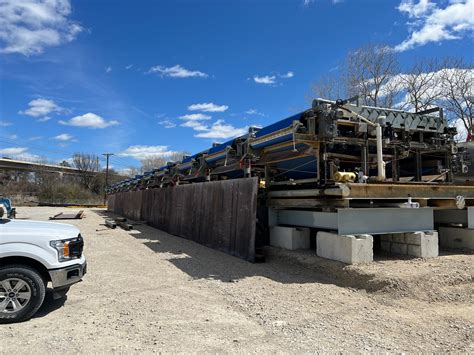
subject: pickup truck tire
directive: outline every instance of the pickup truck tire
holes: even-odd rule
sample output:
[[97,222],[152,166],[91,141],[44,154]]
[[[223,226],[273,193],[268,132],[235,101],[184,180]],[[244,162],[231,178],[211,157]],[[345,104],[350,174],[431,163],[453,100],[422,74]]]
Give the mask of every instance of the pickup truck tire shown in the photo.
[[41,306],[44,300],[46,291],[46,283],[38,272],[34,269],[30,267],[22,265],[9,265],[0,267],[0,323],[11,323],[24,321],[32,317]]

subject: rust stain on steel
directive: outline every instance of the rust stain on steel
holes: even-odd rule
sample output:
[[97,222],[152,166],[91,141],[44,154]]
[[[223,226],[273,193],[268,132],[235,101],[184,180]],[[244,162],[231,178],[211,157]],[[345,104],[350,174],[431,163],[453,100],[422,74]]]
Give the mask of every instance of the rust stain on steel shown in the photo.
[[127,218],[146,221],[151,225],[174,235],[182,237],[241,258],[250,261],[255,261],[255,242],[258,178],[247,178],[222,181],[190,184],[174,187],[117,193],[108,197],[108,209]]

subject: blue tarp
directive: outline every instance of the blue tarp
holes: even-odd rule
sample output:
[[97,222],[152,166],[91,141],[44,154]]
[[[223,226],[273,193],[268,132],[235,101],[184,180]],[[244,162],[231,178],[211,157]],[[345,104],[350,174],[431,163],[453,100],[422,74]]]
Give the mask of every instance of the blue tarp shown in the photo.
[[226,147],[230,146],[234,143],[235,139],[233,139],[229,141],[218,145],[209,149],[208,153],[209,155],[217,153],[225,150]]
[[282,120],[270,125],[263,128],[258,131],[255,136],[258,138],[277,131],[286,128],[291,127],[293,121],[301,119],[302,113],[299,113],[295,115]]

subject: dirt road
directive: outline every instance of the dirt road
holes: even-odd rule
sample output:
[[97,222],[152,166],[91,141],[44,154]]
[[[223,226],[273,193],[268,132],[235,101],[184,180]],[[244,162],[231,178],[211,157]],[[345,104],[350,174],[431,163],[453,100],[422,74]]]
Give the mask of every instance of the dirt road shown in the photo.
[[[472,333],[474,328],[473,283],[473,255],[446,255],[430,260],[380,260],[369,265],[349,266],[320,259],[308,253],[289,259],[286,253],[269,248],[270,257],[265,264],[252,264],[144,225],[136,225],[134,231],[110,230],[103,226],[104,212],[100,210],[86,210],[86,219],[67,222],[79,226],[85,239],[89,270],[84,282],[72,287],[65,301],[55,301],[49,298],[35,318],[24,323],[0,326],[0,353],[90,352],[135,351],[144,352],[175,351],[239,352],[379,351],[441,352],[450,351],[473,352]],[[68,208],[18,208],[18,218],[45,219]]]

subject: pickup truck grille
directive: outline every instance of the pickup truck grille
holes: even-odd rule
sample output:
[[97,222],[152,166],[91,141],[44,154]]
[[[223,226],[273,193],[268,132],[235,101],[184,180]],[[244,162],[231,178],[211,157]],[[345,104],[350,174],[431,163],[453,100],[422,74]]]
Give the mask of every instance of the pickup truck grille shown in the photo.
[[79,234],[77,238],[70,241],[69,244],[69,252],[71,257],[75,257],[80,258],[82,255],[84,244],[84,242],[82,236]]

